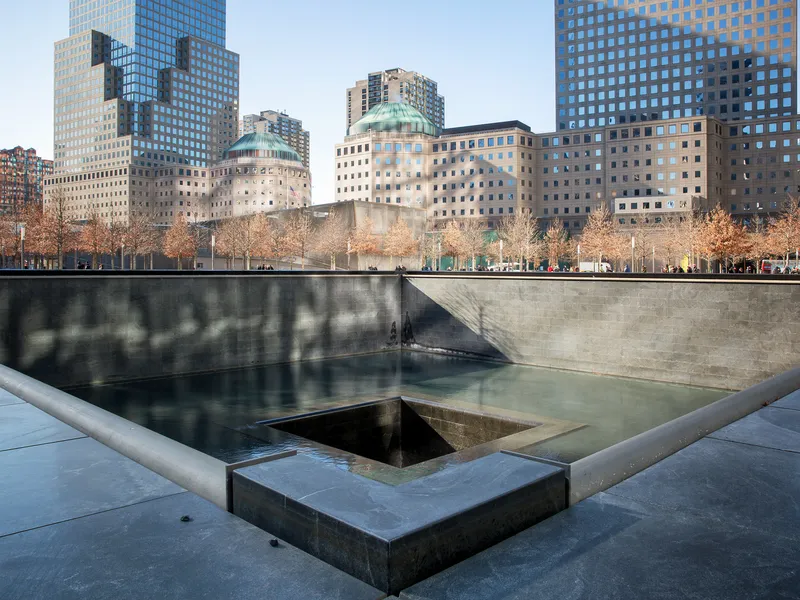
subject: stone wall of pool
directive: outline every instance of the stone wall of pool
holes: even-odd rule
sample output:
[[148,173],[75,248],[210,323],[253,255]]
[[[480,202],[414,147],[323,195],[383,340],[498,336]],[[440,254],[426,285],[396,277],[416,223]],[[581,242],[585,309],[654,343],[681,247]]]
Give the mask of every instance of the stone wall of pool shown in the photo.
[[587,274],[439,273],[252,272],[248,273],[108,272],[8,272],[0,274],[0,362],[49,384],[62,387],[326,358],[399,349],[446,352],[523,364],[710,387],[743,389],[800,363],[800,280],[786,277],[746,276],[592,276]]
[[200,274],[169,272],[92,274],[43,272],[27,274],[23,271],[0,275],[0,363],[57,387],[127,380],[350,355],[399,348],[400,278],[393,274],[325,274],[280,272],[272,274]]
[[476,355],[523,364],[726,389],[742,389],[800,364],[800,280],[765,276],[707,276],[701,275],[644,277],[628,275],[604,276],[579,275],[447,274],[412,273],[403,279],[404,347]]

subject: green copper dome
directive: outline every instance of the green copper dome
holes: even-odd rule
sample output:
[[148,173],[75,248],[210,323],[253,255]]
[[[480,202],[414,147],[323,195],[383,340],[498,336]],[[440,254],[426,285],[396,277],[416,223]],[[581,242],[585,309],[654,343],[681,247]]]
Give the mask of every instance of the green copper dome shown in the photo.
[[418,110],[412,106],[404,103],[385,103],[374,106],[358,121],[349,128],[348,135],[353,135],[372,131],[385,132],[418,133],[434,136],[439,135],[438,128]]
[[302,161],[298,153],[287,144],[280,136],[270,133],[252,133],[243,136],[223,153],[223,159],[230,159],[246,157],[272,158],[300,162]]

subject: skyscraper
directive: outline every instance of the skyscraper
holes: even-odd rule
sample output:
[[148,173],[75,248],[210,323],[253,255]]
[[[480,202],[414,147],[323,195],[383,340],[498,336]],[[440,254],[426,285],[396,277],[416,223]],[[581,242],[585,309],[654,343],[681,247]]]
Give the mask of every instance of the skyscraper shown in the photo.
[[797,45],[797,0],[742,0],[736,1],[662,0],[555,0],[557,116],[559,130],[575,129],[707,115],[726,121],[795,115],[796,111]]
[[55,44],[55,170],[52,186],[60,186],[69,199],[72,218],[87,219],[91,213],[105,219],[126,220],[130,210],[150,207],[151,181],[157,167],[191,171],[204,168],[221,157],[224,150],[235,142],[238,124],[239,56],[225,49],[225,0],[70,0],[70,37]]
[[383,71],[370,73],[367,79],[356,82],[355,86],[347,90],[346,100],[348,129],[374,106],[384,103],[397,102],[409,104],[418,110],[440,129],[445,127],[445,112],[444,97],[438,94],[438,83],[416,72],[409,72],[399,68]]
[[244,115],[241,120],[239,136],[243,136],[253,133],[273,133],[278,135],[282,138],[299,154],[304,165],[309,167],[310,147],[310,133],[304,129],[301,120],[291,117],[285,112],[272,110],[268,110],[255,114]]

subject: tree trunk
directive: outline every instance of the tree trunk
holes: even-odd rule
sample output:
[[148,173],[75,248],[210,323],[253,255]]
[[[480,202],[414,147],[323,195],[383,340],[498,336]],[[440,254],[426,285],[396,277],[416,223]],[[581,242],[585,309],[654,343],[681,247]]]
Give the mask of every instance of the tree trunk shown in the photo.
[[153,258],[153,254],[151,251],[149,258],[150,258],[149,265],[151,272],[153,269],[154,260]]
[[178,256],[177,261],[177,268],[179,271],[182,270],[182,257],[180,256]]
[[93,270],[97,268],[98,265],[97,264],[98,257],[96,253],[93,253],[92,256],[92,268]]
[[331,260],[331,271],[335,271],[336,269],[336,259],[335,254],[331,254],[330,258]]

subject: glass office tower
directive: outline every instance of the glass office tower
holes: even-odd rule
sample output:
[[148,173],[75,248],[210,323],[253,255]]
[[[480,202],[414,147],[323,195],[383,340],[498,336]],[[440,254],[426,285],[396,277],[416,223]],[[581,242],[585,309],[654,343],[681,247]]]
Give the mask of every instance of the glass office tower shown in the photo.
[[141,167],[180,164],[203,167],[220,158],[223,151],[236,140],[238,120],[239,56],[225,49],[225,0],[70,0],[70,37],[55,44],[55,170],[72,172],[120,165],[128,161]]
[[792,115],[796,113],[797,44],[796,40],[797,0],[555,0],[557,117],[559,130],[573,129],[706,115],[727,121]]

